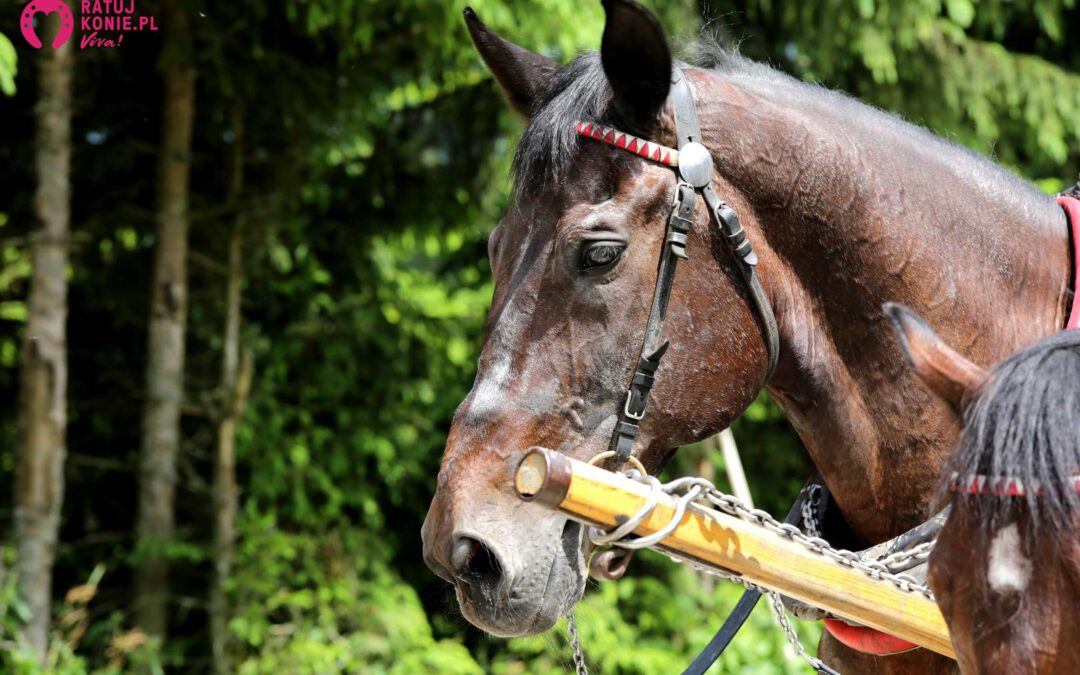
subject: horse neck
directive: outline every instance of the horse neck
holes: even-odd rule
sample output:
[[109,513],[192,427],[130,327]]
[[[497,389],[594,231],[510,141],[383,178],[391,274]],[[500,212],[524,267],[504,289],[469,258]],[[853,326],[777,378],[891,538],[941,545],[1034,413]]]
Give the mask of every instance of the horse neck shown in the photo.
[[982,365],[991,363],[1063,325],[1065,295],[1070,273],[1068,235],[1063,215],[1052,200],[991,163],[919,129],[849,99],[781,79],[756,86],[747,78],[735,79],[698,71],[694,73],[704,138],[760,253],[762,277],[774,304],[781,329],[782,362],[769,389],[798,432],[857,537],[871,543],[894,535],[924,520],[944,461],[957,436],[957,421],[945,405],[931,396],[905,363],[881,306],[884,301],[900,301],[923,315],[945,340]]

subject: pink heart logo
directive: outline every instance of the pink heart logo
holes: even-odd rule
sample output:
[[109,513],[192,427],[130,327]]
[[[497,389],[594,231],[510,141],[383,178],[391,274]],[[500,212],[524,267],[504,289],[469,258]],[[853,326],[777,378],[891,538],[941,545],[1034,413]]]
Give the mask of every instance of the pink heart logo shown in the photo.
[[61,27],[56,37],[52,43],[52,48],[57,48],[64,44],[71,36],[74,25],[73,16],[68,6],[61,0],[31,0],[24,9],[20,17],[20,26],[22,35],[30,45],[37,49],[42,48],[42,43],[34,31],[33,20],[37,14],[48,14],[52,12],[59,12],[61,19]]

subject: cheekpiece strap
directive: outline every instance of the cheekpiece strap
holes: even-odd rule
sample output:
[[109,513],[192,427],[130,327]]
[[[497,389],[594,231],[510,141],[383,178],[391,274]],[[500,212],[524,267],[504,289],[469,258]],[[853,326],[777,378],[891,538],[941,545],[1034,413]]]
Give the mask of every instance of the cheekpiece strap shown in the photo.
[[672,212],[668,220],[648,321],[638,361],[612,434],[609,449],[615,452],[615,462],[623,464],[631,455],[660,361],[668,346],[663,337],[663,328],[678,261],[687,259],[688,236],[693,224],[697,192],[701,193],[712,217],[736,259],[762,323],[768,355],[766,383],[770,380],[778,360],[779,340],[775,317],[755,270],[758,259],[735,211],[710,187],[714,167],[711,155],[702,143],[699,121],[691,85],[681,69],[675,67],[672,74],[670,98],[675,118],[677,148],[663,146],[612,128],[585,121],[577,121],[574,128],[578,135],[593,139],[675,169],[679,177],[673,198]]

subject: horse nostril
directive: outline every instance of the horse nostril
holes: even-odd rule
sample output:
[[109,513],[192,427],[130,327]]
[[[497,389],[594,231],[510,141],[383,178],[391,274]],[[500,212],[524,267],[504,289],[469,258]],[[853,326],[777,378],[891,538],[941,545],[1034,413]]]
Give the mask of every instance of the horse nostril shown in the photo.
[[493,552],[480,541],[466,536],[461,536],[456,540],[451,553],[451,564],[457,576],[467,582],[473,582],[484,586],[493,587],[498,584],[502,576],[502,566]]
[[459,537],[453,547],[451,557],[451,563],[454,570],[459,573],[463,572],[473,557],[480,546],[479,542],[469,537]]

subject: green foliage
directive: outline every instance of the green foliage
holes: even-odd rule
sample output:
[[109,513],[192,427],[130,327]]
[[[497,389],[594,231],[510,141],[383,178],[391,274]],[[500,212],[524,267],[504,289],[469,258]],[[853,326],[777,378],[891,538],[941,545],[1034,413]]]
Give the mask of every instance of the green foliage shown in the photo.
[[0,33],[0,92],[7,96],[14,96],[16,89],[15,79],[17,72],[17,54],[14,47],[9,39],[2,33]]
[[397,674],[436,672],[465,675],[483,672],[459,642],[435,639],[415,590],[401,581],[390,565],[390,552],[373,535],[352,529],[317,533],[288,534],[265,517],[245,522],[246,537],[240,552],[240,573],[233,581],[238,610],[229,627],[242,646],[238,669],[240,674],[359,672]]
[[[862,0],[853,3],[831,0],[819,3],[749,3],[746,9],[749,23],[769,26],[766,32],[748,32],[743,47],[751,55],[772,57],[802,78],[822,81],[908,118],[1036,178],[1060,177],[1063,165],[1077,166],[1077,151],[1080,143],[1080,77],[1076,73],[1080,55],[1066,39],[1065,26],[1073,25],[1077,16],[1074,0],[1052,1],[1041,0],[974,2],[970,0]],[[723,11],[727,3],[714,2],[714,11]]]
[[[94,597],[105,574],[105,566],[97,565],[84,583],[70,589],[56,612],[54,626],[50,633],[46,656],[43,663],[39,662],[34,652],[23,637],[22,626],[28,617],[28,610],[19,596],[16,577],[8,571],[14,560],[14,548],[2,548],[0,554],[4,566],[0,570],[0,654],[0,672],[13,675],[120,675],[127,672],[154,675],[163,673],[158,652],[158,646],[138,631],[124,631],[122,617],[117,614],[106,619],[93,622],[87,609]],[[107,657],[100,667],[92,667],[89,659],[77,652],[85,636],[92,633],[107,634],[109,638]]]

